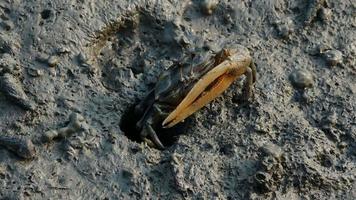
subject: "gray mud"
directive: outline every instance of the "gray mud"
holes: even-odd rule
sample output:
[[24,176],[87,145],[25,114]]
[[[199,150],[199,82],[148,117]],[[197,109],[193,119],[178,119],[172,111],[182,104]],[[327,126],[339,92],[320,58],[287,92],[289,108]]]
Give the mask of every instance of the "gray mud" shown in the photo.
[[[355,118],[356,106],[356,5],[354,0],[263,0],[177,1],[135,1],[11,0],[0,0],[0,7],[0,144],[0,199],[291,199],[356,199],[356,122]],[[219,49],[225,44],[241,44],[249,49],[257,66],[257,81],[254,92],[254,100],[244,104],[238,99],[242,84],[239,80],[220,97],[192,116],[186,132],[166,150],[161,151],[126,137],[119,124],[130,106],[144,97],[156,81],[159,73],[196,47]]]

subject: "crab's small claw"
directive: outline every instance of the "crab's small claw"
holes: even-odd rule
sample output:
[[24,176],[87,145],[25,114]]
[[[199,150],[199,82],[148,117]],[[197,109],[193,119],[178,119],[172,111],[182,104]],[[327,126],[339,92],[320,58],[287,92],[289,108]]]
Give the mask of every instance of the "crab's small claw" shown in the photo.
[[236,60],[228,59],[226,60],[210,71],[200,79],[183,100],[169,116],[163,121],[162,126],[165,128],[169,128],[184,120],[186,118],[210,102],[218,96],[228,88],[232,84],[235,79],[246,72],[246,67],[244,66],[249,66],[251,62],[251,58],[248,56],[246,60],[241,60],[237,63]]

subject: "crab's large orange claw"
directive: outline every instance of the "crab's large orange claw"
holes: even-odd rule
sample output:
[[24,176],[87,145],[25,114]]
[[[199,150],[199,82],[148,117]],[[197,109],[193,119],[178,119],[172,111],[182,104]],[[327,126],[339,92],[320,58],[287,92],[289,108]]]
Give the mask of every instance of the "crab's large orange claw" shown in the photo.
[[169,128],[173,126],[182,121],[198,110],[206,105],[222,93],[232,84],[235,79],[245,73],[252,60],[250,56],[245,54],[241,55],[237,54],[221,63],[210,71],[200,79],[183,100],[176,108],[175,110],[171,112],[167,118],[163,121],[162,126],[166,128]]

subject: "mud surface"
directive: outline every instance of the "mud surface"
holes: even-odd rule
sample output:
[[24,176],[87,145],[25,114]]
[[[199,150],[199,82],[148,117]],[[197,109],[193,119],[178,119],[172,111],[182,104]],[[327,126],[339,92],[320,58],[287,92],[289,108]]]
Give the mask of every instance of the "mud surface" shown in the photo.
[[[14,0],[1,0],[0,8],[0,199],[288,199],[356,199],[356,122],[355,118],[356,106],[356,34],[355,1],[291,0],[150,1]],[[241,44],[249,49],[257,66],[257,81],[254,92],[254,99],[247,103],[239,101],[242,81],[238,80],[220,97],[191,117],[186,133],[172,142],[172,146],[163,151],[151,147],[126,133],[120,123],[130,107],[145,96],[157,80],[158,75],[175,61],[198,47],[214,50],[221,48],[225,44]]]

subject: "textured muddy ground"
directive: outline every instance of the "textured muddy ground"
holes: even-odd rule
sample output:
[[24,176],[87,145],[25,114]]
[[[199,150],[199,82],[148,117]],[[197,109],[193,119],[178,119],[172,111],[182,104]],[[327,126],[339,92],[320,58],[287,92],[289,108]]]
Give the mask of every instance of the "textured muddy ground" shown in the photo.
[[[144,1],[0,0],[0,84],[0,199],[229,199],[356,199],[356,119],[356,72],[356,5],[354,0],[331,1],[313,0],[220,0],[215,8],[213,0],[206,4],[196,1]],[[220,49],[223,44],[241,44],[249,49],[257,66],[258,78],[255,87],[255,98],[246,104],[238,100],[241,89],[241,79],[212,103],[191,117],[186,132],[164,152],[132,140],[132,133],[124,133],[120,122],[133,104],[143,98],[156,81],[160,72],[194,48]]]

